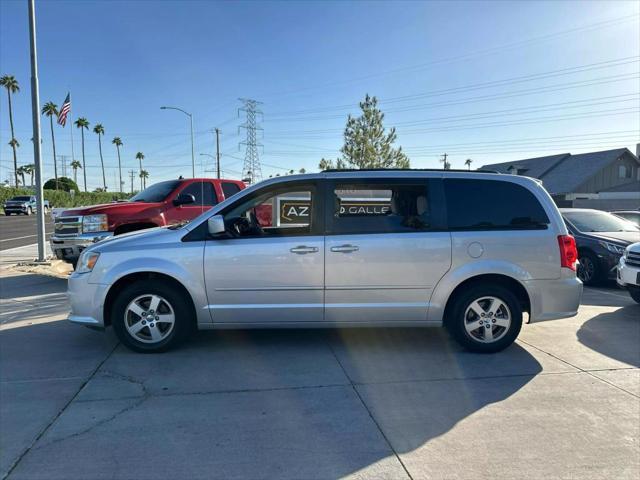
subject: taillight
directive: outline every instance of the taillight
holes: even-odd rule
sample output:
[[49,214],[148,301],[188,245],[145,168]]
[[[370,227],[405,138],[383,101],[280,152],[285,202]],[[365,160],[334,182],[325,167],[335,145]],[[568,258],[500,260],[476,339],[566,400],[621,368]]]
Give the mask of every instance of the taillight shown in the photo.
[[576,266],[578,255],[575,239],[572,235],[559,235],[558,240],[560,251],[561,267],[570,269],[574,271],[576,270]]

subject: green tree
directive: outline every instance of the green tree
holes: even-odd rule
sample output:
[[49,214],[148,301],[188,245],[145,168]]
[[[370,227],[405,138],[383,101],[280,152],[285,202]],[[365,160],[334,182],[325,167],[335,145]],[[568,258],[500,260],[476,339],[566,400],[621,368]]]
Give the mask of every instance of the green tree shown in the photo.
[[[23,186],[26,186],[25,175],[27,172],[25,166],[21,166],[16,169],[17,176],[18,175],[21,177]],[[16,186],[20,184],[18,183],[20,182],[16,183]]]
[[[54,169],[54,177],[57,181],[57,162],[55,140],[53,122],[53,117],[58,115],[58,108],[56,104],[50,101],[43,106],[42,110],[42,114],[49,117],[50,123],[50,128],[52,140],[53,159]],[[56,190],[57,188],[57,182],[56,184]]]
[[142,189],[146,188],[146,180],[149,176],[149,172],[145,170],[141,170],[139,175],[141,179],[142,183]]
[[81,130],[82,159],[82,163],[84,186],[84,192],[87,192],[86,170],[85,151],[84,130],[89,128],[89,123],[87,119],[83,117],[80,117],[74,122],[77,128]]
[[139,159],[139,174],[141,181],[141,191],[143,188],[143,180],[142,173],[143,169],[142,166],[142,162],[145,157],[143,153],[141,152],[137,152],[135,157],[138,161]]
[[468,170],[472,169],[471,168],[471,165],[473,161],[473,160],[469,158],[465,161],[465,165],[468,166]]
[[74,180],[74,184],[75,182],[77,186],[77,170],[82,168],[82,164],[77,160],[73,160],[70,165],[73,170]]
[[11,139],[9,143],[13,151],[14,175],[16,187],[18,184],[18,177],[17,152],[17,147],[19,147],[19,142],[15,139],[12,109],[12,95],[20,91],[19,84],[13,75],[3,75],[0,79],[0,86],[7,88],[9,118],[10,122]]
[[99,152],[101,163],[103,182],[103,186],[105,192],[107,189],[105,171],[104,163],[101,145],[101,138],[104,133],[104,127],[99,123],[94,126],[93,131],[95,133],[98,135],[99,148]]
[[400,147],[394,149],[393,145],[397,138],[396,130],[393,126],[387,133],[383,124],[384,115],[377,105],[377,99],[366,94],[364,101],[359,103],[362,114],[358,117],[348,116],[347,122],[344,133],[344,144],[340,151],[342,156],[336,160],[335,167],[332,161],[323,158],[319,165],[322,170],[329,168],[356,168],[360,169],[367,168],[409,168],[410,162]]
[[[27,164],[22,167],[25,173],[29,175],[30,175],[30,185],[33,189],[34,183],[33,179],[34,181],[35,166],[34,164]],[[24,176],[23,178],[23,183],[24,181]]]
[[72,191],[77,192],[79,191],[76,181],[75,183],[72,179],[62,176],[57,179],[49,179],[43,186],[43,190],[62,190],[66,192]]
[[120,138],[121,137],[116,137],[112,140],[112,144],[116,145],[118,160],[119,184],[119,190],[121,194],[122,192],[122,184],[123,186],[121,171],[121,163],[120,148],[123,144],[123,143]]

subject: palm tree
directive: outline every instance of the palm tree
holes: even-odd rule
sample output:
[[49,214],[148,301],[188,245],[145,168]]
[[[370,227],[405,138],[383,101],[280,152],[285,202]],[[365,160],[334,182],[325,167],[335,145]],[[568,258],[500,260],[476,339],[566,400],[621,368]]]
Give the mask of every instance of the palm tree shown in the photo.
[[73,170],[74,180],[77,186],[77,169],[82,168],[82,167],[81,163],[77,160],[73,160],[70,165]]
[[112,144],[116,145],[117,150],[118,160],[119,182],[120,187],[119,190],[122,194],[122,185],[123,185],[121,173],[121,165],[120,148],[123,144],[120,138],[121,137],[116,137],[112,140]]
[[55,141],[53,123],[53,116],[58,116],[58,110],[57,105],[50,101],[43,106],[42,110],[42,114],[47,116],[50,120],[50,127],[52,140],[52,144],[54,164],[54,175],[56,187],[56,191],[58,188],[57,163]]
[[[27,172],[25,168],[25,166],[20,166],[20,167],[16,169],[16,173],[21,176],[23,186],[26,186],[25,175]],[[18,184],[20,183],[16,183],[16,187]]]
[[141,190],[143,189],[142,184],[143,186],[142,173],[143,169],[142,168],[142,161],[145,157],[143,153],[141,152],[137,152],[135,158],[140,161],[139,162],[140,170],[139,168],[140,173],[141,183]]
[[87,119],[83,117],[80,117],[74,122],[77,128],[81,129],[81,134],[82,156],[82,165],[84,181],[84,191],[87,192],[86,169],[85,157],[85,153],[84,130],[89,128],[89,123]]
[[146,180],[149,176],[149,175],[148,171],[144,170],[140,170],[140,174],[139,175],[141,179],[142,185],[142,189],[146,188]]
[[93,132],[97,134],[98,135],[99,145],[99,151],[101,162],[102,173],[103,179],[103,185],[104,191],[107,191],[105,172],[104,164],[101,146],[101,136],[104,135],[104,127],[100,124],[96,124],[94,127]]
[[468,166],[469,171],[471,169],[471,165],[473,161],[473,160],[469,158],[465,161],[465,165]]
[[13,75],[5,75],[0,78],[0,85],[7,89],[8,101],[8,106],[11,134],[11,141],[8,143],[12,146],[14,165],[14,175],[16,186],[18,185],[17,147],[20,145],[15,138],[14,129],[12,110],[12,102],[11,95],[20,91],[18,82]]
[[[34,185],[33,178],[35,171],[35,165],[33,164],[27,164],[22,167],[24,173],[29,174],[31,178],[30,179],[30,186],[33,188]],[[23,178],[23,183],[24,181],[24,176]]]

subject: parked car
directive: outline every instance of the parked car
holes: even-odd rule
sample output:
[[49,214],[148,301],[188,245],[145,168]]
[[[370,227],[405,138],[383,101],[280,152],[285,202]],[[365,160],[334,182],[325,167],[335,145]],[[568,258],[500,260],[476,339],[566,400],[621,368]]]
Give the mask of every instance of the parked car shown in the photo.
[[[22,196],[17,196],[5,201],[3,207],[5,215],[19,214],[30,215],[37,211],[37,203],[36,196],[32,195],[24,195]],[[45,200],[43,202],[45,215],[49,209],[49,201]]]
[[625,220],[610,213],[591,209],[562,208],[560,211],[566,223],[570,233],[575,237],[578,250],[579,264],[577,272],[579,278],[587,285],[592,285],[606,279],[616,279],[615,270],[620,258],[629,244],[640,241],[640,228]]
[[179,224],[190,220],[245,188],[245,184],[241,181],[233,180],[200,178],[172,180],[157,183],[140,192],[128,201],[105,204],[87,207],[68,209],[55,217],[54,232],[50,240],[51,249],[57,257],[75,265],[80,254],[86,247],[111,236],[149,228]]
[[610,213],[612,213],[638,226],[640,226],[640,211],[626,210],[628,211],[614,211]]
[[640,304],[640,242],[627,246],[624,253],[620,259],[617,269],[617,281],[618,285],[627,290],[634,301]]
[[[577,249],[554,203],[542,186],[528,177],[474,172],[393,170],[387,171],[360,170],[289,176],[266,180],[247,189],[184,225],[114,237],[85,249],[69,282],[70,322],[97,328],[112,326],[123,343],[133,350],[144,352],[163,351],[179,343],[194,329],[287,327],[446,326],[458,342],[471,351],[496,352],[510,345],[519,333],[525,311],[531,323],[576,315],[583,286],[576,276]],[[367,208],[343,208],[359,201],[367,202]],[[257,209],[272,211],[260,219]],[[370,208],[374,200],[382,208]]]

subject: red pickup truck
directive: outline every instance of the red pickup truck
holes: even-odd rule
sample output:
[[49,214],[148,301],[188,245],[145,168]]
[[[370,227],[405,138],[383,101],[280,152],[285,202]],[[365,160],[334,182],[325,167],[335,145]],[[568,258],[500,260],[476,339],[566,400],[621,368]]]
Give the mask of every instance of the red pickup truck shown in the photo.
[[173,180],[156,183],[137,194],[128,201],[105,204],[67,210],[55,218],[54,232],[50,240],[51,248],[56,257],[75,264],[82,250],[91,244],[110,236],[148,228],[171,225],[188,221],[245,188],[245,183],[236,180],[197,178]]

